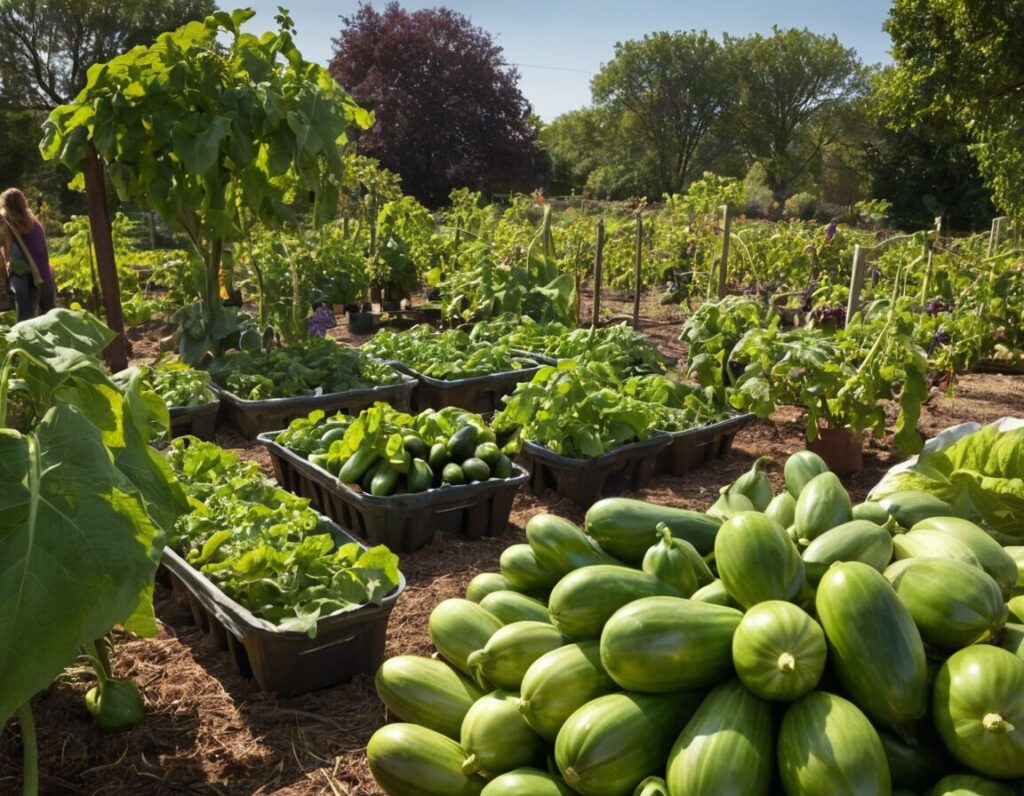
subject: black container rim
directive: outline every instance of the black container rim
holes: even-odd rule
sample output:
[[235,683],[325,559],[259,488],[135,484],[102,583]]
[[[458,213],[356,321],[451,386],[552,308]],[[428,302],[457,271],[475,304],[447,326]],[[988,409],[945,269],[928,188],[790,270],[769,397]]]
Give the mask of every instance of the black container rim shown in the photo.
[[350,500],[369,507],[388,507],[403,506],[409,509],[416,509],[443,499],[452,503],[464,498],[477,497],[527,483],[530,474],[519,464],[512,462],[514,476],[502,479],[495,478],[475,483],[434,487],[421,492],[387,496],[375,496],[353,490],[328,471],[276,442],[275,438],[282,431],[262,432],[257,438],[269,451],[287,460],[305,474],[323,485],[338,489]]
[[[220,408],[220,398],[215,391],[215,400],[201,404],[192,406],[174,406],[168,407],[170,417],[175,418],[190,415],[198,415],[213,412]],[[213,384],[210,388],[213,389]]]
[[[308,639],[308,634],[302,631],[282,629],[269,621],[256,616],[252,612],[230,597],[204,574],[169,547],[164,547],[161,562],[177,577],[193,589],[199,591],[195,595],[233,635],[240,638],[250,635],[263,635],[277,638]],[[406,587],[405,575],[399,570],[399,582],[385,597],[380,605],[368,603],[352,610],[342,610],[320,617],[317,622],[318,636],[321,625],[348,624],[350,620],[360,622],[377,614],[386,614],[390,612]],[[318,528],[331,533],[338,545],[356,542],[364,551],[370,548],[323,515],[319,515]]]
[[542,461],[562,467],[582,469],[589,467],[597,467],[614,462],[622,458],[630,458],[639,453],[652,453],[666,447],[671,441],[671,437],[668,433],[655,429],[650,439],[627,443],[615,447],[599,456],[591,458],[573,458],[556,453],[538,443],[528,440],[523,440],[522,453]]
[[211,388],[218,394],[222,402],[241,408],[251,410],[272,410],[308,402],[316,402],[331,403],[343,397],[354,399],[375,395],[386,395],[407,389],[411,391],[416,385],[417,380],[394,367],[392,363],[386,362],[388,366],[398,374],[399,382],[347,391],[304,395],[256,400],[247,400],[218,385],[210,384]]
[[728,418],[701,426],[697,426],[679,431],[660,431],[667,434],[674,440],[683,439],[693,436],[698,436],[707,433],[719,433],[732,431],[733,429],[738,430],[750,424],[756,419],[756,414],[749,413],[737,413]]
[[[461,390],[465,388],[494,383],[525,381],[531,379],[545,364],[540,362],[533,367],[526,367],[518,369],[452,380],[439,379],[422,374],[410,366],[396,360],[385,361],[395,369],[429,386],[439,389]],[[532,356],[522,352],[516,352],[517,356]]]

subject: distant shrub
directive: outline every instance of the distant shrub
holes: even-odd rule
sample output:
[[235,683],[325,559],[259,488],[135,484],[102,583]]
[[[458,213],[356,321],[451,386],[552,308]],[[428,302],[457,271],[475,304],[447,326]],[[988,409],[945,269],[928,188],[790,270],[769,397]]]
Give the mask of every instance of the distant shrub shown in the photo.
[[819,205],[818,197],[811,193],[805,191],[792,195],[785,201],[784,210],[785,215],[790,218],[798,218],[802,220],[810,220],[814,217]]

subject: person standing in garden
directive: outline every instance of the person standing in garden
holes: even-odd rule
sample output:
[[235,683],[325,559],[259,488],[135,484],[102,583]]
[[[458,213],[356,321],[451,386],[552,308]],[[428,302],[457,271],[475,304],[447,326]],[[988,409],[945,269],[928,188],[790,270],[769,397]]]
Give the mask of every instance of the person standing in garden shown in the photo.
[[0,227],[0,250],[7,273],[10,288],[15,298],[17,320],[22,321],[46,312],[55,307],[56,295],[53,271],[49,261],[46,237],[43,227],[29,207],[25,195],[18,188],[10,188],[0,193],[0,218],[4,219]]

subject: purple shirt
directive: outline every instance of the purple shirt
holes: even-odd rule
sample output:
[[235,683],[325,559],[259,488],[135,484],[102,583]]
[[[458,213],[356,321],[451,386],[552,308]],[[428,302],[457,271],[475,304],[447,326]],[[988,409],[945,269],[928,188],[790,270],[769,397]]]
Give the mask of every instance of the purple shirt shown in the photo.
[[[45,233],[41,225],[37,221],[30,231],[21,235],[34,261],[42,279],[49,279],[52,275],[52,270],[49,260],[47,243]],[[18,242],[12,236],[11,257],[28,262],[20,250]]]

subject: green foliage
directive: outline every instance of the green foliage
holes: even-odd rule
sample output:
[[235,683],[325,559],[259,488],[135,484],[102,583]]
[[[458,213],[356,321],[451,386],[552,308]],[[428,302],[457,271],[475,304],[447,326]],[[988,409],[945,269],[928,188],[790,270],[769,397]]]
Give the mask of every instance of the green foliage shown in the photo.
[[379,331],[362,349],[379,359],[399,361],[424,375],[438,379],[455,380],[512,371],[535,366],[535,362],[510,352],[508,345],[477,346],[467,332],[459,330],[438,331],[427,325],[420,325],[404,332]]
[[803,220],[809,220],[813,218],[818,210],[819,202],[818,197],[811,193],[807,192],[801,192],[793,195],[786,199],[784,206],[784,212],[787,217],[796,218]]
[[382,545],[364,551],[356,542],[338,545],[332,535],[319,527],[319,515],[309,508],[308,501],[267,482],[256,463],[245,462],[214,444],[181,437],[173,441],[167,460],[191,499],[192,511],[180,518],[169,535],[169,544],[236,602],[280,629],[303,632],[315,639],[318,619],[359,608],[369,603],[378,604],[399,584],[398,558]]
[[215,401],[216,397],[210,389],[210,373],[193,369],[184,363],[173,359],[159,361],[144,369],[144,382],[162,399],[168,408],[177,407],[195,407]]

